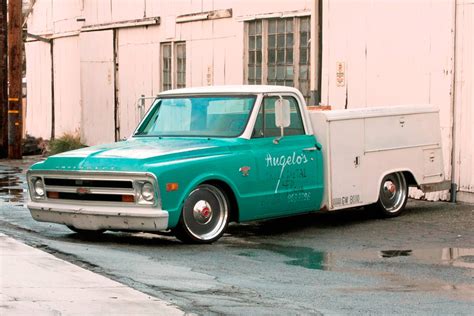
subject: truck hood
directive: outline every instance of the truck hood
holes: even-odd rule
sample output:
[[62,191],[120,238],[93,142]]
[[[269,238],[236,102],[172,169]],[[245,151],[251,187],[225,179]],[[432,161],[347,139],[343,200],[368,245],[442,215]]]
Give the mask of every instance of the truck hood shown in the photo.
[[52,156],[43,162],[33,166],[33,169],[64,170],[86,170],[109,171],[146,171],[148,165],[153,164],[173,162],[179,160],[196,158],[206,156],[224,155],[229,153],[229,146],[231,142],[225,139],[193,138],[134,138],[129,140],[105,145],[99,145],[71,151]]

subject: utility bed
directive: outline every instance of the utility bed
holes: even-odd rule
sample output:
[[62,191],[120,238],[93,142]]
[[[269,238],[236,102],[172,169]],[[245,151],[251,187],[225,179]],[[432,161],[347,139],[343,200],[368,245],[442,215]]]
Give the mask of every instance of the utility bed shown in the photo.
[[378,107],[359,109],[323,111],[313,110],[309,111],[314,133],[322,147],[325,177],[325,191],[323,203],[329,210],[340,209],[373,203],[378,200],[380,184],[384,176],[389,173],[399,171],[410,171],[413,176],[405,174],[409,185],[417,185],[423,188],[434,188],[444,180],[443,162],[439,124],[439,110],[432,106],[396,106],[394,107]]

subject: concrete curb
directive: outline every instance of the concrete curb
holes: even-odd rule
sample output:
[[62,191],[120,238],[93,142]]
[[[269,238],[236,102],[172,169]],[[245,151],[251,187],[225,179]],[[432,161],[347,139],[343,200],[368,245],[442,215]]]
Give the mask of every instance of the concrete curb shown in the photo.
[[57,258],[49,254],[21,243],[0,233],[0,315],[7,315],[164,315],[183,315],[184,313],[176,307],[102,276]]

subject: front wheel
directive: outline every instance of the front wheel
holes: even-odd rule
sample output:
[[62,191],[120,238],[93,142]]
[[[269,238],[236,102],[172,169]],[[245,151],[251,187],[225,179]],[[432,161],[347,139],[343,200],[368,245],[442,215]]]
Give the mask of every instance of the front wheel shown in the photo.
[[408,196],[408,188],[406,180],[402,172],[397,172],[385,176],[382,181],[380,186],[379,199],[375,205],[380,214],[384,217],[393,217],[397,216],[401,214],[407,202]]
[[226,195],[221,189],[215,186],[207,184],[202,184],[191,192],[185,201],[182,212],[180,221],[178,225],[174,230],[174,233],[177,238],[186,243],[211,243],[219,239],[223,234],[229,222],[229,203]]

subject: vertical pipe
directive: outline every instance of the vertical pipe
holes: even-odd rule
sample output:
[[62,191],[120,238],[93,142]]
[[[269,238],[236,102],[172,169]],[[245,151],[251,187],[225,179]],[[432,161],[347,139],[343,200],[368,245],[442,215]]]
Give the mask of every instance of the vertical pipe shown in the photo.
[[23,125],[22,118],[22,70],[23,66],[22,27],[22,1],[9,1],[8,6],[8,52],[9,84],[8,107],[8,157],[11,159],[22,159],[22,145],[21,145]]
[[451,135],[452,139],[451,154],[451,181],[450,198],[450,202],[455,203],[456,201],[457,186],[455,178],[456,168],[456,117],[457,113],[456,108],[456,100],[457,102],[456,93],[457,86],[456,77],[456,67],[457,63],[456,59],[457,51],[457,42],[456,44],[457,36],[457,25],[458,15],[457,4],[458,0],[454,0],[454,21],[453,50],[453,58],[454,60],[452,65],[453,69],[452,92],[452,114],[451,112],[452,120],[452,126]]
[[318,105],[321,100],[321,57],[322,37],[320,23],[321,25],[322,9],[322,0],[313,0],[311,4],[311,35],[310,58],[310,92],[309,105]]
[[118,59],[118,34],[116,29],[113,29],[113,56],[114,78],[114,111],[115,133],[115,141],[120,141],[120,120],[119,95],[118,66],[119,68]]
[[320,100],[320,93],[321,71],[321,57],[322,37],[320,23],[321,25],[322,9],[322,0],[313,0],[311,7],[311,31],[310,62],[310,105],[315,105],[319,104]]
[[317,40],[317,20],[318,0],[313,0],[311,4],[311,16],[310,31],[311,29],[310,36],[310,100],[308,105],[316,105],[316,96],[315,94],[316,90],[317,58],[317,48],[316,44]]
[[54,83],[55,85],[54,68],[54,43],[53,45],[54,40],[52,39],[49,41],[50,47],[51,70],[51,139],[52,141],[55,137],[55,88]]

